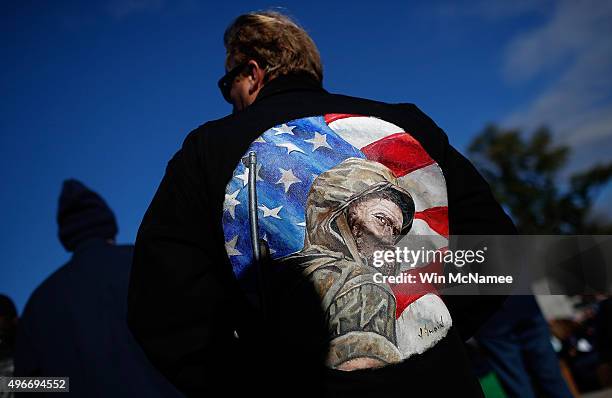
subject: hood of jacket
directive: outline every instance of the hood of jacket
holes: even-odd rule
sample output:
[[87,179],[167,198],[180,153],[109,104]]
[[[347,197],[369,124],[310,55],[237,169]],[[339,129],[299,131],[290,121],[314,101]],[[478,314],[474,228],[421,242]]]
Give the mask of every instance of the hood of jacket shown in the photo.
[[116,236],[118,229],[115,217],[112,211],[101,196],[88,188],[78,180],[70,179],[64,181],[59,200],[57,218],[59,239],[67,251],[74,251],[80,243],[93,238],[106,239],[112,239]]
[[314,180],[309,193],[306,205],[306,230],[304,250],[325,248],[330,251],[339,252],[348,257],[354,257],[349,248],[355,243],[346,241],[353,238],[342,232],[338,222],[340,218],[347,221],[347,210],[350,204],[365,195],[386,190],[394,190],[403,200],[401,206],[403,217],[403,223],[400,235],[406,234],[411,227],[415,209],[413,200],[409,192],[402,188],[390,169],[377,162],[359,158],[347,158],[343,162],[321,174]]

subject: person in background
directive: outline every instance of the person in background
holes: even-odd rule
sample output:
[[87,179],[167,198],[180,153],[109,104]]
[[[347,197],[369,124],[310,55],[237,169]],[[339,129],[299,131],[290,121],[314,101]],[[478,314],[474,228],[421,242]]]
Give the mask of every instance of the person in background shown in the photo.
[[[14,352],[16,327],[18,318],[16,308],[12,300],[6,295],[0,294],[0,377],[12,376],[14,368],[13,360]],[[12,393],[0,392],[0,398],[7,398],[12,397]]]
[[69,389],[72,396],[129,397],[139,396],[156,397],[175,397],[180,395],[149,363],[127,328],[126,317],[126,296],[133,246],[114,244],[118,228],[114,214],[102,198],[78,181],[71,178],[63,183],[57,215],[59,239],[67,251],[73,253],[71,260],[52,274],[33,292],[26,305],[17,330],[15,358],[15,376],[46,376],[69,377]]
[[551,334],[547,323],[534,297],[529,295],[523,296],[511,296],[502,307],[477,333],[476,340],[485,353],[485,358],[500,380],[509,397],[534,398],[542,394],[546,397],[555,398],[569,398],[573,396],[564,379],[560,370],[559,361],[551,343]]

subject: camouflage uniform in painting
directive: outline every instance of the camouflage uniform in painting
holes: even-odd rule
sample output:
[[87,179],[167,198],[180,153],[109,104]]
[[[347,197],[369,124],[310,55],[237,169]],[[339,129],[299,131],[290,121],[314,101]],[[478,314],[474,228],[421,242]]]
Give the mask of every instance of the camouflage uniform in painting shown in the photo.
[[395,324],[396,303],[393,293],[387,285],[374,282],[374,274],[381,271],[368,264],[368,260],[358,250],[347,223],[347,212],[350,205],[364,196],[390,190],[402,203],[395,203],[402,211],[402,223],[401,234],[405,234],[410,228],[414,212],[414,203],[409,193],[400,187],[391,171],[381,163],[350,157],[337,166],[319,175],[312,184],[306,206],[306,232],[304,249],[279,260],[279,265],[297,267],[312,285],[321,299],[321,303],[327,322],[331,339],[327,359],[328,367],[336,368],[348,361],[367,357],[376,367],[401,361],[402,356],[397,347]]

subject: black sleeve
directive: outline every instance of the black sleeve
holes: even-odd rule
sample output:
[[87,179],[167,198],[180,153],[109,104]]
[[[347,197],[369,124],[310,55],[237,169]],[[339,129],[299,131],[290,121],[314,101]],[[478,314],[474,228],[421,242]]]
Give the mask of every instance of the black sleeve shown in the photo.
[[[437,159],[445,177],[447,188],[449,220],[449,232],[450,236],[467,235],[513,235],[518,233],[511,220],[494,197],[488,184],[472,164],[448,142],[448,137],[433,121],[416,107],[412,105],[413,109],[421,124],[438,144],[434,145]],[[448,295],[444,298],[453,319],[453,323],[465,340],[469,339],[489,317],[501,308],[506,296],[492,295]]]
[[226,253],[214,243],[212,222],[203,171],[206,167],[201,150],[200,137],[192,132],[167,166],[165,175],[141,223],[136,241],[128,295],[128,322],[130,329],[152,363],[179,389],[187,395],[200,395],[214,390],[221,374],[230,366],[236,344],[233,335],[234,326],[231,314],[236,305],[231,273],[218,259]]

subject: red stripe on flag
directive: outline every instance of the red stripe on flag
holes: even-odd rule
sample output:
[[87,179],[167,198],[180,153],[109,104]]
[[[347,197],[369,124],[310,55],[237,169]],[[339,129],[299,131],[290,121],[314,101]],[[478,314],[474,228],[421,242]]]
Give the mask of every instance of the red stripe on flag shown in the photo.
[[329,114],[325,114],[324,117],[326,123],[329,124],[337,120],[345,118],[354,117],[359,117],[363,115],[351,114],[331,113]]
[[360,149],[369,160],[377,161],[390,169],[396,177],[400,177],[413,171],[434,163],[434,161],[414,138],[408,134],[403,132],[389,135]]
[[449,234],[448,219],[448,206],[440,206],[438,207],[432,207],[415,213],[415,218],[420,219],[426,222],[434,231],[443,236],[447,238]]
[[[419,277],[419,273],[434,273],[441,275],[442,271],[442,267],[440,263],[434,262],[426,266],[412,269],[409,271],[402,272],[401,274],[411,274],[415,275],[415,283],[408,283],[390,284],[390,287],[394,294],[396,301],[396,319],[398,319],[406,308],[415,301],[426,294],[431,293],[437,293],[435,286],[426,282],[422,284]],[[444,251],[446,249],[440,249]]]

